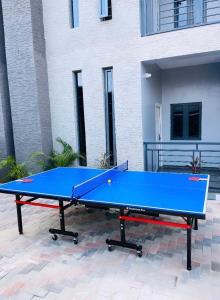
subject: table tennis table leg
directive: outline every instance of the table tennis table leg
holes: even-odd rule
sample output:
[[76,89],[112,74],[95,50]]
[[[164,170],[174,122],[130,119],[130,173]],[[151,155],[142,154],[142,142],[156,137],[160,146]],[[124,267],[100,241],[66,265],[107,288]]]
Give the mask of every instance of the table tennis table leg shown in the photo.
[[187,225],[191,225],[189,226],[191,227],[187,228],[187,270],[191,270],[191,239],[192,227],[191,229],[192,224],[192,220],[189,216],[187,219]]
[[124,220],[120,220],[120,231],[121,241],[122,243],[126,243],[125,234],[125,221]]
[[[23,234],[23,230],[22,217],[21,208],[21,204],[16,203],[17,215],[18,228],[19,234]],[[19,201],[20,200],[20,196],[18,195],[16,195],[16,201]]]
[[194,225],[193,229],[196,230],[198,230],[198,219],[196,217],[194,220]]
[[[137,245],[126,241],[125,228],[125,220],[121,220],[120,218],[120,236],[121,240],[120,241],[108,239],[107,238],[106,242],[108,246],[108,250],[110,251],[112,250],[112,246],[118,246],[135,250],[137,251],[137,254],[140,258],[142,255],[142,247],[141,245]],[[122,208],[120,211],[120,216],[122,216],[124,215],[124,211]]]
[[60,227],[62,231],[65,231],[65,219],[64,214],[63,201],[59,201],[59,208],[60,206],[59,213],[60,223]]
[[49,232],[54,235],[52,237],[53,240],[57,240],[57,234],[59,234],[67,236],[73,237],[73,240],[76,245],[78,242],[78,234],[77,232],[67,231],[65,228],[65,219],[64,212],[65,208],[72,206],[70,204],[64,207],[63,202],[62,200],[59,200],[59,215],[60,225],[60,229],[55,229],[53,228],[49,229]]

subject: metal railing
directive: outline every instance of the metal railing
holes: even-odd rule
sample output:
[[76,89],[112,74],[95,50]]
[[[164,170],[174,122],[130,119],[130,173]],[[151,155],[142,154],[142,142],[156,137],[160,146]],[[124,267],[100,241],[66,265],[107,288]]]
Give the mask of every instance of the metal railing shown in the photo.
[[161,32],[176,30],[191,27],[199,26],[214,23],[220,23],[220,0],[156,0],[141,0],[142,6],[141,10],[142,12],[142,35],[148,35]]
[[145,164],[145,170],[150,171],[182,172],[195,173],[205,173],[210,175],[210,190],[215,191],[220,191],[220,143],[210,142],[204,143],[206,142],[144,142]]

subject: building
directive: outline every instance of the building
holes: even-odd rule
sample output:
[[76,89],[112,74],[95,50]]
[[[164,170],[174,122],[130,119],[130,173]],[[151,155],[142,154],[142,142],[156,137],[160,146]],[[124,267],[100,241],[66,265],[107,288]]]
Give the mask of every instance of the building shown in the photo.
[[0,32],[1,40],[0,49],[1,62],[0,99],[0,125],[4,119],[4,126],[0,130],[0,152],[3,148],[3,155],[14,153],[18,162],[27,160],[33,151],[42,151],[46,153],[50,151],[52,146],[51,125],[49,97],[45,46],[42,5],[41,1],[31,1],[27,0],[21,1],[6,1],[2,0],[0,3]]
[[[56,147],[55,139],[60,136],[78,150],[86,155],[88,166],[94,166],[102,153],[111,153],[111,165],[129,159],[130,169],[143,169],[148,159],[143,143],[154,143],[155,154],[166,154],[161,147],[163,142],[172,143],[172,147],[176,142],[193,143],[213,143],[209,149],[215,149],[219,155],[220,132],[219,128],[220,100],[220,0],[92,0],[45,0],[41,1],[27,0],[1,0],[4,24],[5,46],[7,65],[4,72],[8,80],[15,151],[18,160],[23,160],[34,150],[50,151],[51,143]],[[179,155],[175,151],[174,156],[176,162]],[[210,163],[217,163],[215,158],[211,158]],[[165,155],[158,164],[166,160]],[[157,163],[154,157],[153,166]]]
[[2,14],[1,5],[0,7],[0,155],[4,157],[7,154],[13,154],[14,146],[13,148],[12,130],[11,115],[10,104],[8,84],[7,75],[7,70],[5,50],[4,43],[4,34]]

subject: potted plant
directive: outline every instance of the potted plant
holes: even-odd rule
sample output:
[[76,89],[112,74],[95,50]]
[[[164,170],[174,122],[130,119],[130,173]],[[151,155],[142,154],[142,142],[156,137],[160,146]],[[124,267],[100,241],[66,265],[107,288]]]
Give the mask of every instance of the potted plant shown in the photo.
[[199,173],[200,168],[200,164],[201,162],[199,157],[198,156],[194,157],[196,156],[192,156],[192,161],[190,162],[190,166],[192,170],[192,173]]
[[110,155],[109,155],[106,153],[102,153],[99,159],[98,160],[98,167],[102,169],[106,169],[110,168]]

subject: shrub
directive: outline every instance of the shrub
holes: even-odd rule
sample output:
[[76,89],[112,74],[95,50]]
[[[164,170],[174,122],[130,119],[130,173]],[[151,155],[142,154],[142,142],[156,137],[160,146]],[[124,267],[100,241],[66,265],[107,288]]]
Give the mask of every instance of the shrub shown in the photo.
[[14,180],[25,177],[29,175],[27,169],[26,164],[24,163],[16,163],[16,161],[14,157],[13,156],[9,156],[5,159],[0,161],[0,170],[3,170],[5,175],[4,174],[2,180],[5,182],[9,181]]
[[63,148],[61,152],[58,152],[54,150],[53,149],[49,155],[47,155],[42,152],[36,152],[31,155],[31,160],[36,160],[36,162],[43,170],[47,170],[58,167],[63,167],[70,166],[75,160],[80,158],[84,158],[83,156],[73,150],[71,146],[60,138],[55,139],[62,147]]
[[106,153],[102,153],[99,159],[98,160],[98,167],[102,169],[106,169],[110,168],[110,155],[109,155]]

